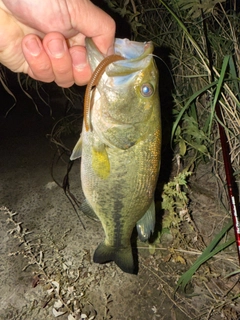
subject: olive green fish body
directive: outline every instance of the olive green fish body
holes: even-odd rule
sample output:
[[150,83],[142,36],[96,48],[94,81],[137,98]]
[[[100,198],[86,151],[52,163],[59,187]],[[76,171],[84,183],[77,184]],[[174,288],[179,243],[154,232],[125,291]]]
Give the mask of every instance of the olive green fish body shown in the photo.
[[[146,212],[154,210],[153,201],[155,189],[159,171],[161,134],[159,101],[158,92],[158,75],[153,58],[149,53],[153,49],[141,43],[140,50],[141,54],[137,53],[135,58],[128,59],[116,62],[108,67],[91,98],[92,104],[89,118],[92,130],[86,130],[84,123],[81,138],[81,179],[83,191],[89,207],[97,216],[101,222],[105,233],[105,239],[96,250],[94,256],[94,262],[103,263],[113,260],[125,272],[134,273],[134,266],[130,241],[133,230],[137,222],[144,216]],[[91,47],[87,46],[88,51],[92,51]]]

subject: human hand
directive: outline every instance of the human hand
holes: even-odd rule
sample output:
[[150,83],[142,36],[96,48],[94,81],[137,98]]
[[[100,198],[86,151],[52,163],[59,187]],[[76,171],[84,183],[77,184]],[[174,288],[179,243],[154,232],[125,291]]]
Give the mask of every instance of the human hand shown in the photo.
[[38,1],[28,0],[0,0],[0,62],[8,68],[15,72],[23,72],[35,79],[45,82],[50,82],[54,81],[60,86],[65,87],[69,87],[75,83],[79,85],[83,85],[87,83],[91,76],[91,70],[87,60],[85,45],[85,37],[91,37],[99,49],[104,54],[111,53],[115,32],[115,24],[112,18],[107,14],[88,0],[42,0]]

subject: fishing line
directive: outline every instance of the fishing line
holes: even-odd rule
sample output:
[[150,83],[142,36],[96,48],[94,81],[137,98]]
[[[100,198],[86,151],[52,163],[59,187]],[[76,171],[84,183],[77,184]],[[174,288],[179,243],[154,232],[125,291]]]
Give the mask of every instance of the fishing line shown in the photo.
[[171,78],[174,88],[176,88],[176,84],[173,77],[172,73],[169,67],[165,61],[161,58],[158,56],[154,54],[148,54],[154,57],[159,59],[164,65],[167,69]]
[[75,206],[80,207],[80,203],[77,199],[70,191],[69,174],[72,168],[74,161],[69,160],[71,161],[68,162],[67,171],[67,172],[63,180],[62,189],[63,187],[64,192],[71,204],[79,220],[82,225],[83,229],[86,230],[85,226],[82,221],[79,215]]
[[[55,158],[58,151],[56,151],[54,155],[52,164],[51,169],[51,176],[53,180],[59,187],[63,189],[64,193],[68,199],[72,206],[84,230],[86,230],[86,228],[76,208],[77,207],[79,208],[81,204],[77,199],[71,192],[70,189],[69,174],[72,168],[74,161],[69,160],[67,167],[67,172],[64,177],[63,180],[62,184],[61,184],[54,178],[54,174],[53,171]],[[61,151],[63,152],[59,155],[57,160],[56,162],[57,164],[60,158],[61,160],[62,155],[66,153],[65,151]]]

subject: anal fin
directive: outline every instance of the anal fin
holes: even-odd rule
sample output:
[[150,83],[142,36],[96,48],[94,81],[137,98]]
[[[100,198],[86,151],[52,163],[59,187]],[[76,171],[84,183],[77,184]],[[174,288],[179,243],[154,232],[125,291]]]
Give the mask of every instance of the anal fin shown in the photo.
[[139,238],[143,242],[148,240],[151,235],[154,231],[156,217],[155,219],[155,206],[154,199],[146,212],[141,219],[137,222],[136,226]]

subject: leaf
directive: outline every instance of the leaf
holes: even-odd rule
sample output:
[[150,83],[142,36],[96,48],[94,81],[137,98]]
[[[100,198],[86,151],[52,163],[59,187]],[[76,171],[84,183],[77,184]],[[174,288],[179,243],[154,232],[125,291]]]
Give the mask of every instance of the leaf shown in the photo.
[[47,290],[48,295],[52,294],[52,293],[54,290],[55,289],[51,288]]
[[175,261],[178,262],[182,263],[180,264],[186,265],[186,261],[185,260],[182,256],[178,255],[175,257]]
[[154,244],[149,244],[149,253],[153,255],[154,254],[156,249]]
[[186,148],[186,144],[184,140],[182,138],[179,142],[179,147],[180,155],[183,156],[185,155],[187,147]]
[[227,278],[237,274],[240,274],[240,269],[238,269],[226,275],[224,278]]
[[199,145],[197,149],[199,151],[204,154],[207,154],[208,152],[207,147],[204,145]]
[[224,81],[226,73],[230,58],[230,55],[226,55],[228,56],[225,56],[223,62],[219,79],[217,82],[216,91],[215,93],[213,102],[212,107],[210,122],[209,129],[209,134],[210,136],[212,125],[214,113],[216,106],[217,102],[219,101],[220,95],[221,94],[224,83]]
[[66,311],[57,311],[54,307],[52,311],[54,316],[54,317],[58,317],[66,313]]
[[55,300],[54,307],[54,308],[58,309],[62,307],[63,306],[63,302],[62,304],[61,300],[57,300],[56,302]]

